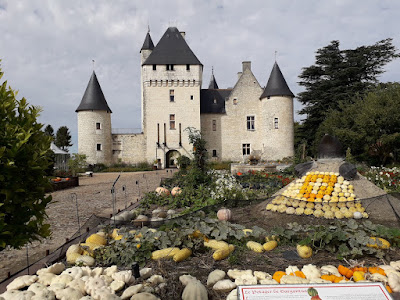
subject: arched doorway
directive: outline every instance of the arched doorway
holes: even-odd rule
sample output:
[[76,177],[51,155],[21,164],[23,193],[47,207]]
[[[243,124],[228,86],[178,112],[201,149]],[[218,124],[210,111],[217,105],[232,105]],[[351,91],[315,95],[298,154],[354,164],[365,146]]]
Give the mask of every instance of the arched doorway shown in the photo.
[[176,150],[169,150],[166,154],[166,168],[177,168],[177,159],[180,155],[180,153]]

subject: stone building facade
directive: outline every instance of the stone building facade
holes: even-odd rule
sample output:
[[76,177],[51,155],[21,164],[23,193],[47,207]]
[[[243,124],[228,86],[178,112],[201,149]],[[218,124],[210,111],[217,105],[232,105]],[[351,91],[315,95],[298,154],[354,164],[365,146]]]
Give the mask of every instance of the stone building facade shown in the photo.
[[275,61],[270,77],[265,88],[261,87],[251,70],[251,62],[243,62],[236,84],[230,89],[220,89],[213,74],[207,89],[202,89],[202,80],[203,66],[185,41],[185,34],[174,27],[169,27],[155,47],[148,32],[141,50],[142,134],[129,134],[113,133],[111,125],[111,110],[106,101],[94,71],[81,102],[76,111],[78,116],[78,153],[87,155],[88,163],[95,164],[102,163],[107,165],[119,162],[132,163],[147,162],[152,163],[156,161],[161,168],[176,167],[176,158],[180,155],[192,156],[192,148],[188,141],[188,133],[186,128],[191,127],[201,130],[202,136],[206,139],[209,156],[214,160],[246,161],[253,151],[258,152],[263,160],[276,160],[294,155],[293,95]]

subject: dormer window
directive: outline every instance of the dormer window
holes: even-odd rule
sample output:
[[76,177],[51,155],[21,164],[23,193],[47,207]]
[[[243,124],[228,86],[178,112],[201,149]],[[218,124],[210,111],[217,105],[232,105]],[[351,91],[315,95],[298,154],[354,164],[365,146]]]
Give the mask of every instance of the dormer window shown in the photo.
[[174,69],[174,65],[172,64],[167,64],[166,66],[166,70],[169,71],[173,71]]

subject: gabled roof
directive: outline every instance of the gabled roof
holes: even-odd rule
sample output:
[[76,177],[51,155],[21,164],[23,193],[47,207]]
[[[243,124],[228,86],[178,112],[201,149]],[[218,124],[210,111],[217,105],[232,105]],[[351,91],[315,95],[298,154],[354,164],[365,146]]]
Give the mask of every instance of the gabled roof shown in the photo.
[[69,155],[69,153],[61,149],[54,144],[54,142],[51,142],[50,149],[56,154],[65,154]]
[[202,65],[201,63],[189,47],[184,39],[181,34],[176,27],[169,27],[153,50],[152,52],[143,64],[145,65],[160,64],[169,64],[184,65],[188,64],[193,65]]
[[141,49],[142,50],[152,50],[154,49],[154,45],[149,32],[147,32],[143,45]]
[[218,85],[216,81],[213,73],[212,72],[211,78],[208,89],[219,89]]
[[83,97],[80,104],[76,110],[76,112],[87,110],[103,110],[111,113],[112,112],[108,105],[96,76],[95,72],[93,71],[87,87]]
[[261,99],[272,96],[287,96],[294,97],[294,95],[289,88],[287,84],[277,63],[275,61],[275,63],[272,70],[267,84],[260,98]]
[[200,113],[225,113],[225,99],[229,96],[232,89],[202,89],[200,92]]

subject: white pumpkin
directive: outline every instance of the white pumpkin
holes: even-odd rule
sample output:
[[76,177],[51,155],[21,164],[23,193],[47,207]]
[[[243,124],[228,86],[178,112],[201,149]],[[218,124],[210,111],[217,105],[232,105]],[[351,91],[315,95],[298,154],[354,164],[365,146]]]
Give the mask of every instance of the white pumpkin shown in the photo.
[[231,220],[232,216],[232,214],[231,210],[230,210],[226,208],[224,208],[220,209],[217,213],[217,216],[220,221],[227,221]]

